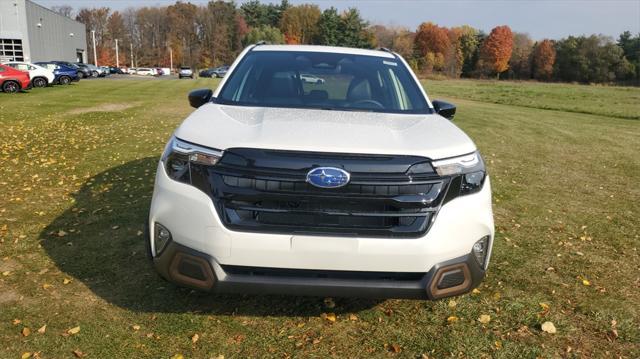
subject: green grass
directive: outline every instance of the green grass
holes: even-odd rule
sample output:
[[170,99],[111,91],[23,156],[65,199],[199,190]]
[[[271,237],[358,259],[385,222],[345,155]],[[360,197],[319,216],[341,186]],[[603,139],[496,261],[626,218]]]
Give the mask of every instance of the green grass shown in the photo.
[[591,114],[628,119],[640,119],[640,92],[637,87],[621,87],[597,85],[591,86],[567,84],[555,84],[527,82],[483,81],[455,80],[430,80],[424,82],[428,88],[439,95],[491,103],[509,105],[539,109],[548,109],[585,114]]
[[[640,112],[640,89],[628,88],[476,81],[427,81],[425,85],[432,98],[447,98],[458,105],[457,123],[475,140],[485,157],[492,179],[497,236],[490,270],[478,293],[455,298],[455,308],[449,300],[435,301],[335,299],[335,308],[326,308],[322,298],[212,295],[179,288],[156,277],[145,257],[141,231],[150,200],[157,160],[174,127],[190,112],[185,96],[191,88],[216,86],[215,80],[95,80],[12,95],[0,95],[0,358],[18,358],[27,351],[45,358],[72,357],[75,349],[95,358],[124,357],[168,358],[179,353],[188,358],[233,357],[414,357],[425,354],[431,357],[640,357],[640,284],[639,271],[640,159],[640,122],[636,121]],[[542,333],[540,324],[551,320],[559,331],[555,334]],[[482,313],[492,317],[486,325],[476,321]],[[80,333],[68,336],[65,331],[80,325]],[[327,313],[336,313],[336,322],[325,319]],[[31,334],[23,337],[22,328],[30,328]],[[200,339],[195,343],[190,339],[197,333]],[[45,334],[36,330],[46,324]]]

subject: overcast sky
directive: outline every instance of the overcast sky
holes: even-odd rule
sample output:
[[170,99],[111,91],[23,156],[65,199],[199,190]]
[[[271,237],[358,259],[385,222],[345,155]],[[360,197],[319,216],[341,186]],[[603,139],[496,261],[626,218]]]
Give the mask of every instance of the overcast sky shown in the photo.
[[[497,25],[509,25],[514,31],[527,32],[535,39],[550,38],[558,39],[569,35],[602,34],[617,38],[620,33],[627,30],[640,34],[640,0],[467,0],[441,0],[437,1],[417,0],[325,0],[315,1],[291,0],[291,4],[312,3],[319,5],[323,9],[333,6],[341,10],[351,7],[357,7],[365,19],[373,23],[404,26],[414,29],[422,22],[431,21],[443,26],[454,26],[466,24],[487,31]],[[120,10],[132,6],[171,5],[175,0],[32,0],[46,7],[68,4],[77,9],[85,7],[105,6]],[[209,0],[190,0],[191,3],[206,4]],[[235,1],[240,4],[245,1]]]

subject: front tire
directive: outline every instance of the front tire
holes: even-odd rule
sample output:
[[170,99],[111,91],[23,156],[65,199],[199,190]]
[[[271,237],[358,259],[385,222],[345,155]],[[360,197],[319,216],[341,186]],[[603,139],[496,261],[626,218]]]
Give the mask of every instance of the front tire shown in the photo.
[[33,86],[37,88],[42,88],[47,86],[48,85],[48,81],[44,78],[40,77],[37,77],[32,80],[32,82]]
[[68,76],[63,76],[59,79],[59,83],[62,85],[69,85],[71,81],[71,78]]
[[99,73],[98,72],[94,70],[94,71],[91,72],[91,76],[94,77],[98,77],[99,75]]
[[20,89],[20,84],[15,81],[5,81],[3,85],[2,86],[2,90],[6,93],[17,93]]
[[78,75],[80,79],[86,78],[85,77],[85,76],[83,72],[78,72]]

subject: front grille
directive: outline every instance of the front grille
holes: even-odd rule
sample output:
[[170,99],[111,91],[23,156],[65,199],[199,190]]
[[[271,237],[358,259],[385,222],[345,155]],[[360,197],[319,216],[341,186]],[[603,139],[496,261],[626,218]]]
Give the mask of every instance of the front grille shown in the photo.
[[[428,159],[412,156],[380,156],[323,154],[245,149],[232,149],[226,151],[224,156],[216,166],[207,168],[192,168],[192,183],[209,193],[225,226],[233,230],[293,234],[335,234],[351,236],[393,237],[404,238],[416,237],[426,233],[445,195],[449,179],[438,177],[429,165],[419,167],[427,170],[420,173],[411,173],[410,168],[417,164],[424,164]],[[321,166],[341,167],[352,174],[349,185],[338,188],[318,188],[306,182],[306,173],[312,169]]]

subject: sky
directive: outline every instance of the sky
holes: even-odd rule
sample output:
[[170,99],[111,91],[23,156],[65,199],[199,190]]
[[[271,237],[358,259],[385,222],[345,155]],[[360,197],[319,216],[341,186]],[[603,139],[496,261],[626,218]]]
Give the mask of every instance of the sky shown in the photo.
[[[635,34],[640,33],[640,0],[447,0],[315,0],[290,0],[291,4],[310,3],[316,4],[322,9],[333,6],[341,10],[351,7],[357,7],[365,19],[374,24],[402,26],[414,29],[422,22],[429,21],[448,27],[466,24],[488,32],[497,25],[508,25],[515,31],[528,33],[535,41],[545,38],[557,39],[571,35],[580,35],[601,34],[617,38],[623,31],[628,30]],[[46,7],[58,5],[70,5],[75,8],[107,6],[117,11],[133,6],[173,5],[173,0],[32,0]],[[193,4],[206,4],[209,0],[189,0]],[[240,4],[245,1],[235,1]]]

